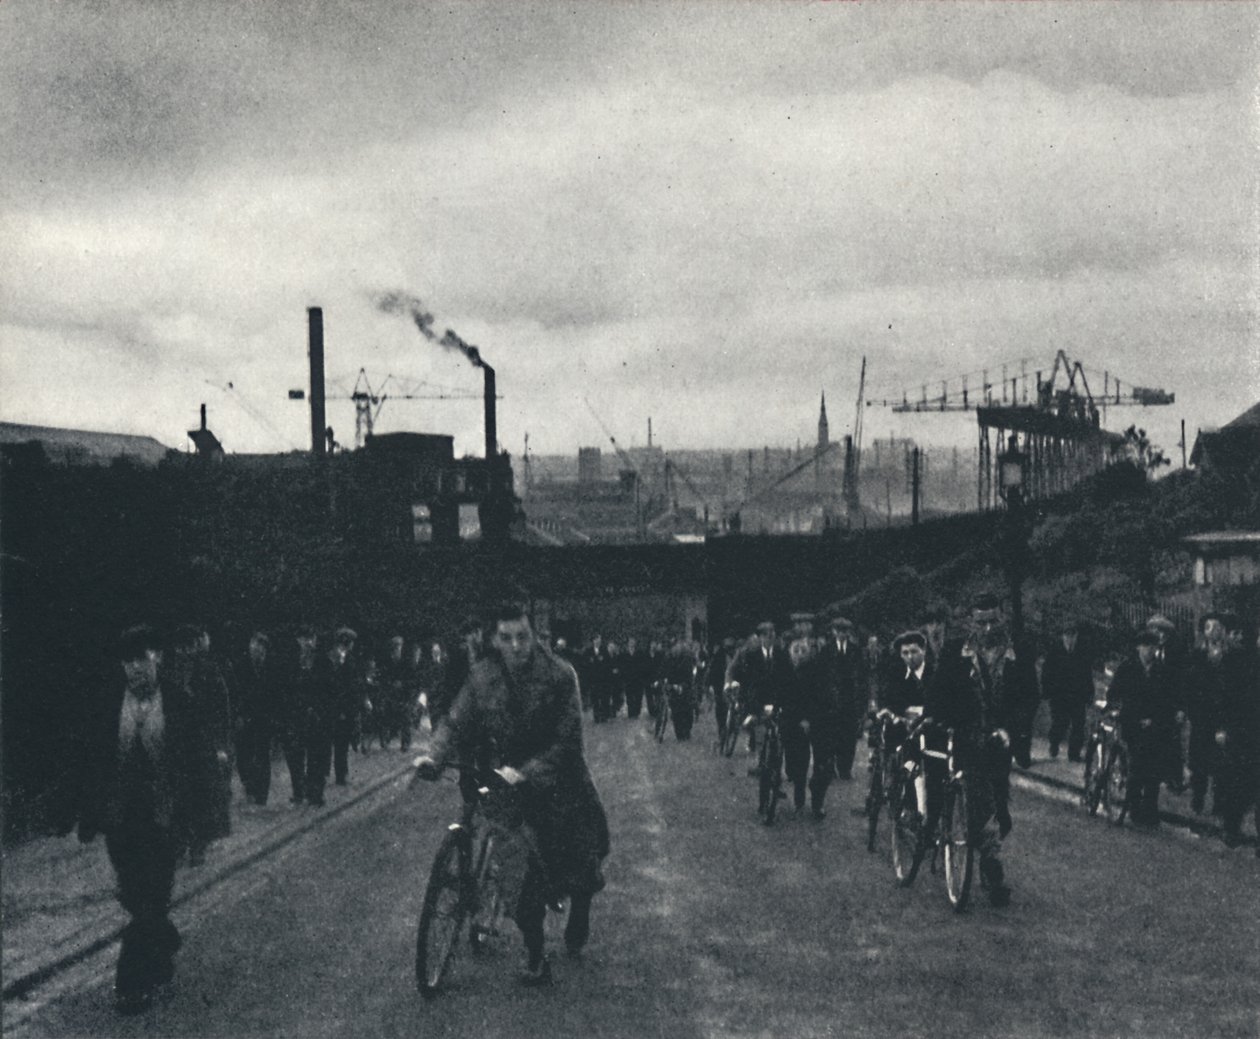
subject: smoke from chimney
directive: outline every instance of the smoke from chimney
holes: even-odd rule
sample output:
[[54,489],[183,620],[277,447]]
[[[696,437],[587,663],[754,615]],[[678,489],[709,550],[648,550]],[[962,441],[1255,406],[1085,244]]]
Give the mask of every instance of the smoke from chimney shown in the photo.
[[375,295],[374,300],[377,309],[384,313],[409,317],[426,339],[449,349],[458,350],[475,366],[483,370],[484,384],[483,394],[485,434],[485,455],[488,460],[497,456],[496,378],[494,369],[484,361],[477,347],[464,341],[456,332],[448,328],[439,340],[433,331],[434,316],[427,310],[419,298],[401,291],[391,291]]
[[460,351],[475,367],[486,367],[477,347],[466,342],[449,327],[439,339],[433,330],[434,317],[419,298],[401,291],[391,291],[375,295],[374,300],[377,309],[384,313],[411,318],[417,328],[425,338],[446,348]]
[[435,317],[426,310],[421,300],[409,294],[399,291],[392,291],[374,296],[374,301],[377,309],[384,313],[411,318],[422,335],[430,341],[436,341],[437,337],[431,328]]

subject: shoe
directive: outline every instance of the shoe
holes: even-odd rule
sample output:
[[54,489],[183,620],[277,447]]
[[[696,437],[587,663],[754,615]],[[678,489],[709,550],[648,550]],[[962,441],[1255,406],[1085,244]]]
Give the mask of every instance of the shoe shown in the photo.
[[335,785],[340,786],[344,786],[348,785],[348,780],[345,778],[337,778],[335,781]]
[[1059,757],[1060,749],[1060,744],[1052,743],[1049,748],[1049,754],[1052,759],[1056,759]]
[[323,797],[316,799],[309,799],[309,804],[313,807],[321,808],[325,806],[326,803]]
[[550,985],[552,981],[552,974],[550,961],[544,954],[535,965],[527,964],[518,974],[518,982],[527,987],[540,987]]
[[1225,833],[1223,837],[1223,841],[1226,848],[1233,849],[1238,848],[1242,843],[1242,839],[1241,834],[1233,833]]
[[297,794],[293,794],[289,799],[290,804],[296,805],[304,802],[305,798]]
[[123,992],[115,991],[114,998],[115,1011],[121,1016],[132,1016],[145,1012],[152,1006],[153,994],[150,988]]
[[1068,758],[1069,762],[1076,763],[1082,763],[1083,759],[1082,755],[1079,752],[1074,754],[1069,752]]
[[826,816],[826,810],[821,807],[813,807],[811,811],[812,818],[816,821],[822,821]]

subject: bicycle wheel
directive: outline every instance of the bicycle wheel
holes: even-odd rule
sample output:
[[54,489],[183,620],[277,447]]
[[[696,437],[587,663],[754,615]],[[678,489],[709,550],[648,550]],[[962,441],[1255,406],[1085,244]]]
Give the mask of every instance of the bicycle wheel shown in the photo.
[[944,858],[944,868],[947,894],[950,902],[956,911],[962,911],[967,902],[973,874],[973,849],[969,837],[968,808],[965,788],[960,781],[954,780],[947,789],[942,815]]
[[760,800],[764,805],[765,825],[773,825],[778,803],[781,798],[782,772],[782,752],[778,734],[767,736],[765,743],[766,756],[760,779]]
[[1090,815],[1096,815],[1100,806],[1103,794],[1102,782],[1105,775],[1104,762],[1105,747],[1102,740],[1092,736],[1085,757],[1082,800]]
[[1115,825],[1122,825],[1127,814],[1129,765],[1127,750],[1124,746],[1117,744],[1112,747],[1103,778],[1102,801],[1106,818]]
[[879,750],[875,750],[876,760],[870,765],[870,781],[865,806],[867,821],[867,852],[874,852],[878,820],[886,799],[885,772],[883,765],[884,754]]
[[468,874],[470,853],[468,833],[452,829],[446,835],[435,857],[428,879],[418,926],[415,967],[418,989],[426,998],[436,995],[448,971],[461,929],[467,916],[467,900],[464,894],[464,879]]
[[475,883],[475,900],[471,915],[469,937],[472,950],[478,956],[487,950],[492,939],[498,935],[504,912],[501,881],[494,837],[488,834],[481,842],[476,860]]
[[895,875],[901,886],[909,887],[914,882],[926,851],[926,846],[923,840],[922,820],[918,810],[917,796],[913,773],[902,772],[890,795],[888,809],[892,832],[892,856]]

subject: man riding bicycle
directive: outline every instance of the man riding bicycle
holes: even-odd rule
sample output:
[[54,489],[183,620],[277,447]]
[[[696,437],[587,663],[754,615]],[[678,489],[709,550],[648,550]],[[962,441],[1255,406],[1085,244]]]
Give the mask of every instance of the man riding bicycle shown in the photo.
[[584,759],[580,702],[575,671],[536,639],[525,607],[507,603],[493,614],[489,656],[475,663],[448,714],[434,735],[429,753],[415,761],[420,778],[435,779],[447,761],[483,762],[492,747],[498,757],[499,773],[519,795],[526,825],[531,829],[539,856],[528,869],[514,916],[524,939],[528,962],[520,980],[527,984],[546,984],[552,976],[544,948],[543,923],[547,904],[568,896],[569,910],[564,942],[571,955],[577,955],[588,940],[591,897],[605,886],[600,864],[610,851],[606,815]]

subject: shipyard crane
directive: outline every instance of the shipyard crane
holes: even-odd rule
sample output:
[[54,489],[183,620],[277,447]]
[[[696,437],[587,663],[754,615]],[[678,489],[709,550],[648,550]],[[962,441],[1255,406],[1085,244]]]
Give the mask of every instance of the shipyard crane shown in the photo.
[[1108,370],[1102,371],[1103,394],[1094,397],[1085,367],[1058,349],[1048,379],[1036,368],[1030,394],[1029,365],[1036,362],[1029,358],[1018,360],[1019,374],[1010,374],[1013,364],[1001,364],[1001,383],[990,381],[990,369],[981,369],[978,393],[973,393],[968,381],[977,375],[973,372],[940,382],[940,393],[930,396],[925,383],[914,400],[908,390],[891,399],[871,400],[867,404],[890,407],[894,412],[909,413],[976,411],[979,432],[978,505],[983,510],[996,505],[998,457],[994,455],[991,434],[995,430],[999,453],[1008,437],[1011,447],[1021,447],[1028,464],[1026,492],[1034,498],[1059,493],[1123,456],[1126,438],[1101,428],[1107,407],[1170,405],[1176,397],[1167,391],[1123,383]]
[[[353,391],[345,395],[326,395],[324,400],[350,400],[354,402],[356,415],[355,428],[355,448],[363,448],[367,437],[373,434],[376,421],[387,400],[458,400],[481,399],[481,394],[438,387],[432,387],[435,392],[405,392],[385,393],[386,389],[394,377],[388,374],[377,390],[373,388],[365,368],[360,368]],[[289,390],[289,399],[304,400],[304,390]]]

